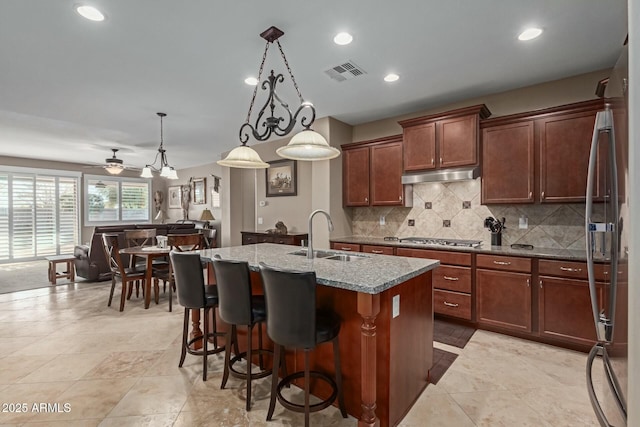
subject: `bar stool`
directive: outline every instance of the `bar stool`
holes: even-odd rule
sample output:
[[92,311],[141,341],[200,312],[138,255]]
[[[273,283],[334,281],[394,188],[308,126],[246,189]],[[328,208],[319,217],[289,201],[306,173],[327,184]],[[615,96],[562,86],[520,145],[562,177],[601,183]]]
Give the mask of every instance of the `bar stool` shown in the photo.
[[[304,350],[304,371],[293,373],[278,381],[277,370],[273,370],[270,403],[266,421],[271,420],[275,407],[276,398],[286,409],[305,413],[305,426],[309,426],[309,413],[325,409],[337,399],[342,416],[347,418],[342,387],[342,380],[338,336],[342,322],[335,312],[316,310],[316,276],[314,271],[305,272],[280,269],[260,263],[260,268],[263,284],[267,309],[267,334],[275,344],[274,366],[279,366],[284,347],[291,347]],[[318,345],[332,340],[334,356],[335,381],[326,374],[310,370],[308,353]],[[326,381],[334,391],[329,398],[310,406],[309,399],[310,376]],[[305,405],[295,404],[285,399],[281,392],[282,388],[299,378],[304,378]]]
[[[251,406],[251,381],[271,375],[272,369],[263,369],[263,353],[274,354],[271,350],[264,349],[262,343],[262,323],[267,320],[264,296],[258,295],[252,296],[251,282],[248,262],[225,260],[220,259],[218,254],[213,257],[213,263],[218,291],[220,318],[231,326],[230,338],[226,345],[224,371],[221,386],[223,390],[230,374],[236,378],[246,379],[246,410],[249,411]],[[247,325],[247,352],[238,353],[237,325]],[[260,371],[252,374],[252,356],[254,350],[259,354]],[[253,329],[257,324],[258,330],[258,350],[252,348],[252,335]],[[234,368],[234,364],[242,359],[246,358],[246,372],[239,371]],[[235,344],[236,355],[231,359],[231,344]]]
[[[214,328],[214,332],[209,332],[208,314],[213,311],[215,317],[215,308],[218,304],[218,295],[216,286],[209,285],[205,287],[201,264],[201,259],[199,253],[184,253],[172,251],[170,257],[177,291],[178,303],[185,307],[183,329],[182,351],[179,366],[182,367],[187,353],[203,356],[203,381],[206,381],[207,373],[207,355],[223,352],[224,346],[208,351],[208,340],[225,334],[218,333]],[[204,335],[188,340],[189,311],[204,309],[203,323]],[[194,350],[189,346],[202,339],[202,350]]]

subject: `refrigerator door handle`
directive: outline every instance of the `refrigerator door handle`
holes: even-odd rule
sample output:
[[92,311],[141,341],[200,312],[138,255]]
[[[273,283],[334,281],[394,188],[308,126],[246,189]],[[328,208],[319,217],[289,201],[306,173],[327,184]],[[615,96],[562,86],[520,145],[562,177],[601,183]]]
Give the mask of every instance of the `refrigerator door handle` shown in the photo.
[[626,426],[627,420],[626,403],[622,396],[621,388],[614,374],[606,349],[603,344],[597,342],[591,350],[588,356],[586,369],[587,387],[590,400],[598,421],[602,427],[613,427],[608,421],[600,404],[595,393],[592,375],[592,368],[596,357],[600,354],[602,357],[608,384],[614,396],[618,408],[624,420]]

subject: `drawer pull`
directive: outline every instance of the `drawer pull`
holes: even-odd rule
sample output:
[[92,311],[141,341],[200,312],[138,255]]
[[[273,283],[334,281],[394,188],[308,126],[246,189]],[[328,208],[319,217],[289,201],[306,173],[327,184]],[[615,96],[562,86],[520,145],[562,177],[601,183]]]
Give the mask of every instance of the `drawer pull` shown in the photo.
[[541,280],[543,279],[539,280],[539,285],[542,290],[543,286],[543,280]]
[[577,268],[563,267],[561,266],[559,267],[561,271],[574,272],[581,272],[582,270],[581,268]]
[[530,279],[527,279],[527,287],[530,287]]
[[446,301],[444,301],[444,305],[451,307],[458,307],[459,305],[460,304],[454,303],[450,303]]
[[372,253],[377,254],[382,254],[385,252],[381,250],[371,250]]
[[446,276],[446,275],[442,277],[446,280],[453,281],[458,281],[459,279],[458,277],[454,277]]
[[350,247],[341,247],[341,250],[348,251],[352,250],[351,249]]
[[494,259],[493,263],[499,265],[504,265],[506,266],[511,265],[511,262],[499,261],[495,261]]

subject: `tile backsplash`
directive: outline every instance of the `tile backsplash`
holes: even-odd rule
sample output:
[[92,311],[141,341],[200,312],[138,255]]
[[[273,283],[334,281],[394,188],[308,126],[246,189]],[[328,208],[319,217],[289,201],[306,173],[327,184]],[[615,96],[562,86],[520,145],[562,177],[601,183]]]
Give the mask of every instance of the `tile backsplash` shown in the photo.
[[[425,237],[471,239],[480,240],[486,245],[490,244],[491,232],[483,226],[485,217],[506,218],[506,226],[502,238],[503,245],[509,245],[513,243],[526,243],[537,247],[581,250],[585,248],[584,204],[523,204],[501,205],[481,205],[480,186],[482,180],[478,180],[442,183],[422,183],[413,185],[413,208],[389,207],[353,208],[352,227],[354,236],[381,237],[388,236],[409,237],[414,236]],[[518,225],[521,217],[527,217],[528,229],[520,229]],[[601,205],[595,204],[594,209],[596,214],[601,214]],[[385,216],[385,225],[380,225],[380,216]],[[414,226],[409,226],[409,220],[414,220]]]

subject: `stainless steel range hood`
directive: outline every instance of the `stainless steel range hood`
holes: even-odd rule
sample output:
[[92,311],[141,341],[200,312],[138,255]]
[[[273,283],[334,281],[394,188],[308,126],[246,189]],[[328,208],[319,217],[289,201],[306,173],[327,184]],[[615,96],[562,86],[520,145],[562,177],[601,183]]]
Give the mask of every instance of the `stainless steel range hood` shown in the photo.
[[472,180],[478,178],[480,175],[480,169],[477,165],[476,167],[469,167],[445,169],[403,174],[402,177],[402,184],[413,184],[425,182],[446,182],[468,180]]

